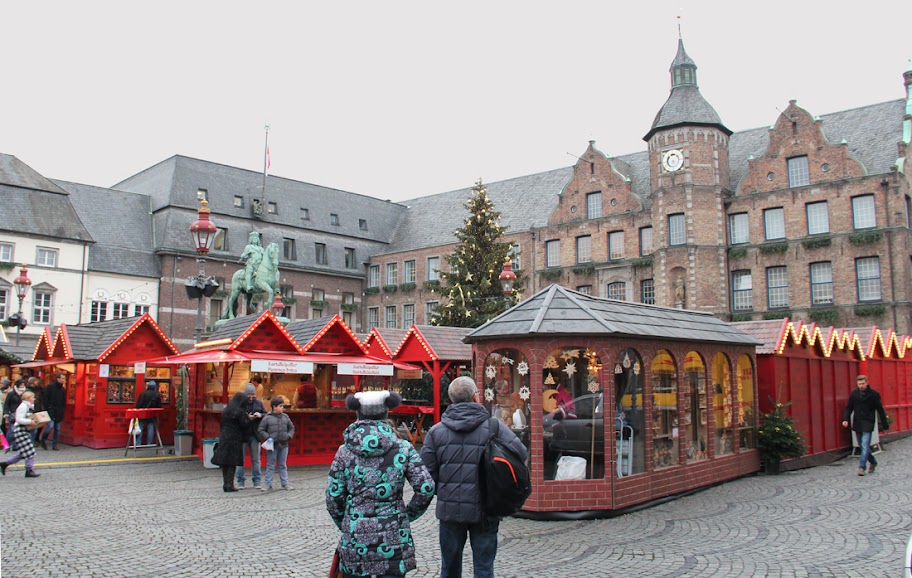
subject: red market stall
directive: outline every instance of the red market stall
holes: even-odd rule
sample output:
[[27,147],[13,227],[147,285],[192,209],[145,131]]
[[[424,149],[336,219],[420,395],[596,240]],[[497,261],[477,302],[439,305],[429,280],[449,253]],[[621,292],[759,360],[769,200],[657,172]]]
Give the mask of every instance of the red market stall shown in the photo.
[[892,330],[883,330],[873,327],[867,337],[862,339],[868,346],[866,350],[866,358],[862,372],[868,376],[869,384],[881,394],[886,413],[891,420],[890,429],[891,434],[909,431],[912,427],[912,338],[895,334]]
[[123,447],[127,437],[128,420],[125,411],[134,407],[136,399],[148,380],[156,380],[163,406],[160,428],[163,443],[172,444],[175,418],[175,386],[170,367],[139,364],[133,362],[139,358],[153,358],[179,352],[148,313],[138,317],[75,325],[62,324],[51,341],[49,332],[43,333],[36,347],[32,362],[19,366],[23,368],[40,368],[42,381],[49,382],[54,372],[67,372],[67,410],[61,428],[61,441],[66,444],[100,448]]
[[421,367],[431,375],[434,384],[433,399],[433,423],[439,422],[442,408],[441,378],[446,374],[449,378],[446,383],[459,376],[462,371],[471,372],[473,362],[472,347],[462,341],[473,329],[465,328],[413,325],[393,354],[393,360]]
[[665,497],[757,472],[761,468],[755,437],[757,412],[754,349],[758,341],[709,314],[598,298],[552,284],[470,333],[465,340],[472,345],[476,361],[474,379],[482,385],[485,406],[517,434],[529,449],[533,491],[521,515],[550,518],[579,518],[600,516]]

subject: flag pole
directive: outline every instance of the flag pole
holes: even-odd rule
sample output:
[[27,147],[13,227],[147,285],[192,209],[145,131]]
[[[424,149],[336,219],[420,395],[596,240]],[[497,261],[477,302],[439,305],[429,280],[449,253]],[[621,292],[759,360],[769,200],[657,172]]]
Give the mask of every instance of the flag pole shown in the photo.
[[262,196],[262,203],[265,210],[266,198],[266,184],[268,167],[269,163],[268,140],[268,135],[270,127],[267,123],[265,127],[264,161],[263,179]]

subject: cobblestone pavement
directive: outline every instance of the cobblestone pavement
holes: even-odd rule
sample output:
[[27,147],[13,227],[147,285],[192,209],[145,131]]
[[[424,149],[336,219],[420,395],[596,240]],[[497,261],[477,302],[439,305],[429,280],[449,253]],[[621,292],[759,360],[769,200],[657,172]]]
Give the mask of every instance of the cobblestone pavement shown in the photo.
[[[0,573],[5,577],[55,576],[140,577],[150,576],[219,577],[325,576],[338,533],[325,512],[323,496],[327,467],[295,467],[289,472],[296,491],[222,493],[220,471],[203,468],[198,459],[120,460],[123,450],[93,450],[65,447],[62,452],[38,452],[40,479],[24,479],[21,467],[12,467],[0,482],[4,510],[0,548]],[[497,577],[707,577],[765,576],[852,577],[901,576],[904,547],[912,529],[912,437],[889,444],[879,458],[882,465],[874,475],[858,477],[856,459],[776,476],[752,476],[617,518],[591,521],[553,522],[507,519],[501,525]],[[409,577],[436,576],[439,572],[436,523],[432,510],[414,524],[420,569]],[[467,546],[466,569],[472,568]]]

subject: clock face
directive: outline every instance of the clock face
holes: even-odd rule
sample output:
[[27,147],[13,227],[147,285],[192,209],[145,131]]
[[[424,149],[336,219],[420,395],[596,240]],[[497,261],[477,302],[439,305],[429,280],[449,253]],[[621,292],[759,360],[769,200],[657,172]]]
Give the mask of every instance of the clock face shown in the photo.
[[681,169],[683,165],[683,154],[681,150],[675,149],[664,152],[662,158],[662,165],[665,171],[669,172],[673,172]]

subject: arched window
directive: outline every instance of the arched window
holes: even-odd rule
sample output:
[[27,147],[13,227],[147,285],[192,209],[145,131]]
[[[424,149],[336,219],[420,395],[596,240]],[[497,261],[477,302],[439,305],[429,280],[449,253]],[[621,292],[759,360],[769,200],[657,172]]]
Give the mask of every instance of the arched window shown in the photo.
[[521,352],[511,349],[501,349],[488,355],[484,363],[484,404],[492,417],[496,417],[512,429],[520,438],[527,448],[531,450],[530,439],[528,434],[530,405],[529,363]]
[[719,456],[734,452],[734,442],[732,425],[732,409],[731,374],[730,363],[726,355],[720,352],[715,355],[712,368],[713,394],[713,414],[715,425],[714,455]]
[[660,350],[652,360],[651,368],[653,409],[652,414],[653,464],[655,468],[669,467],[678,464],[678,436],[679,430],[677,404],[677,367],[674,359],[668,351]]
[[690,351],[685,356],[683,365],[684,373],[684,385],[681,390],[684,413],[682,420],[685,427],[683,440],[686,460],[690,462],[702,460],[708,458],[708,417],[706,387],[706,370],[702,357],[695,351]]
[[740,449],[755,449],[755,422],[754,403],[753,366],[749,355],[742,354],[738,357],[736,391],[738,403],[738,421]]
[[625,349],[620,352],[618,359],[614,364],[616,417],[615,415],[617,477],[627,476],[645,471],[645,417],[643,395],[643,386],[644,368],[639,354],[633,349]]
[[[568,347],[553,350],[543,363],[543,406],[544,476],[546,480],[567,479],[566,475],[573,467],[572,461],[584,465],[585,479],[605,478],[604,413],[605,407],[602,387],[600,382],[601,362],[595,352],[583,347]],[[578,461],[581,457],[586,464]]]

